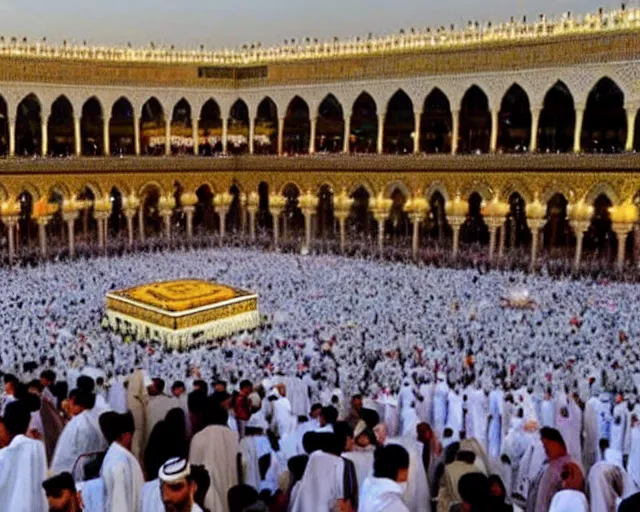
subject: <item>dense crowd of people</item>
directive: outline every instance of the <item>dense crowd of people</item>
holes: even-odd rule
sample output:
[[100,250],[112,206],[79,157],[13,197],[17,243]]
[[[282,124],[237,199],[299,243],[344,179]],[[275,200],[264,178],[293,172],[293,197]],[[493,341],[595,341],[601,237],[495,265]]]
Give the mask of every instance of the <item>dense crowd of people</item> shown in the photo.
[[[636,285],[596,279],[565,280],[515,271],[434,268],[396,262],[324,255],[309,256],[230,249],[180,249],[0,269],[5,288],[0,300],[0,366],[5,388],[0,400],[0,504],[12,511],[280,511],[522,511],[537,512],[637,510],[640,487],[640,402],[636,402],[640,375],[639,322],[635,309],[640,293]],[[156,341],[111,332],[104,320],[104,297],[109,291],[161,280],[196,277],[258,292],[263,320],[260,328],[182,351],[168,350]]]

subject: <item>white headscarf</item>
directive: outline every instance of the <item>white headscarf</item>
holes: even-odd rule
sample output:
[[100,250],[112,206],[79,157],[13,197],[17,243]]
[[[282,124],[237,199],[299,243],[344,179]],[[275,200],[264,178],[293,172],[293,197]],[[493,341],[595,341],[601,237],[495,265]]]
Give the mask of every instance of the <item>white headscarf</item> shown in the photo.
[[554,495],[550,505],[549,512],[589,512],[589,508],[587,499],[584,493],[576,490],[563,490],[558,492]]

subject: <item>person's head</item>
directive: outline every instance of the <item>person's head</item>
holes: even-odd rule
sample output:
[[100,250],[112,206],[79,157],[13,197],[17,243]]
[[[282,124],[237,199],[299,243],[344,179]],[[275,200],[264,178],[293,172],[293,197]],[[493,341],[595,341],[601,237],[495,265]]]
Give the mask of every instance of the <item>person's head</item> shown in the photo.
[[13,396],[15,395],[16,389],[19,383],[18,378],[11,374],[5,374],[3,378],[4,386],[4,390],[5,394]]
[[477,510],[485,510],[489,495],[489,482],[487,477],[481,473],[472,472],[466,474],[461,477],[458,483],[458,490],[460,497],[463,502],[463,510],[466,512],[474,512]]
[[563,438],[560,432],[553,428],[545,427],[540,430],[541,439],[544,447],[545,452],[549,460],[554,460],[567,454],[567,449]]
[[610,448],[610,444],[609,440],[605,438],[601,438],[599,441],[599,446],[600,452],[603,458],[604,458],[605,452]]
[[88,393],[94,393],[95,389],[95,383],[94,379],[90,377],[85,375],[81,375],[76,382],[76,388],[82,390]]
[[497,501],[503,502],[507,497],[506,489],[502,480],[498,475],[494,474],[489,477],[488,482],[488,486],[489,496],[493,499]]
[[353,432],[353,436],[355,445],[359,448],[366,448],[372,444],[372,434],[363,420],[359,420],[356,425]]
[[165,382],[163,379],[159,378],[153,378],[153,386],[152,384],[154,394],[156,395],[160,395],[164,393],[165,387]]
[[20,400],[9,403],[5,408],[4,423],[9,439],[12,439],[17,436],[26,434],[31,420],[31,412],[28,405],[21,400]]
[[228,421],[228,410],[222,406],[218,400],[217,400],[215,395],[213,395],[207,399],[207,405],[204,412],[204,425],[207,426],[215,425],[222,426],[227,425]]
[[430,425],[426,422],[422,422],[417,425],[416,429],[417,439],[421,442],[425,444],[430,443],[434,436],[433,431]]
[[248,380],[244,380],[240,382],[240,387],[239,385],[240,392],[243,396],[247,396],[251,394],[253,391],[253,384]]
[[69,398],[70,411],[72,416],[76,416],[80,414],[86,410],[90,410],[94,407],[96,399],[95,395],[87,392],[80,389],[76,389],[71,391]]
[[562,467],[560,478],[561,476],[561,488],[565,490],[574,490],[583,492],[585,487],[585,479],[581,468],[574,462],[569,462]]
[[77,512],[81,511],[80,499],[75,486],[74,480],[71,474],[67,472],[64,472],[46,480],[41,484],[44,490],[47,498],[50,512]]
[[227,392],[227,384],[225,381],[219,380],[214,383],[214,393],[218,393]]
[[181,397],[185,392],[186,388],[184,382],[180,381],[176,381],[172,384],[171,391],[173,396],[177,398]]
[[193,382],[193,387],[194,391],[201,391],[206,395],[208,395],[208,385],[205,380],[199,379],[198,379]]
[[354,431],[347,422],[337,422],[334,427],[334,431],[335,435],[339,436],[341,440],[342,452],[348,452],[353,451],[354,443]]
[[288,459],[287,466],[291,475],[293,483],[297,482],[301,480],[304,474],[309,459],[308,455],[298,455]]
[[194,502],[204,509],[204,502],[211,483],[211,479],[208,470],[202,465],[191,465],[191,476],[196,484],[196,491],[194,497]]
[[406,449],[399,445],[390,444],[385,446],[378,447],[375,452],[374,459],[374,476],[378,478],[386,478],[394,481],[398,483],[406,482],[408,478],[409,458],[409,454]]
[[40,381],[43,387],[50,387],[54,385],[56,380],[56,374],[53,370],[47,369],[49,370],[44,370],[40,375]]
[[39,379],[34,379],[28,383],[27,388],[28,393],[33,394],[39,396],[41,395],[44,389],[44,387]]
[[135,430],[135,426],[133,417],[131,413],[120,414],[116,412],[110,411],[102,414],[99,419],[100,427],[105,438],[109,444],[116,442],[125,448],[131,450],[132,441]]
[[475,463],[476,459],[476,455],[473,451],[465,450],[461,450],[457,452],[456,456],[456,460],[462,462],[472,465]]
[[380,423],[374,426],[373,431],[376,441],[380,445],[384,445],[386,441],[388,433],[385,423]]
[[358,412],[362,409],[363,405],[363,400],[362,395],[358,394],[355,394],[351,399],[351,405],[354,410]]
[[338,412],[335,408],[331,406],[326,406],[328,407],[323,407],[321,412],[319,416],[319,421],[321,426],[323,427],[329,424],[335,424],[337,420],[338,416]]
[[166,512],[191,512],[193,505],[197,486],[191,475],[191,469],[189,464],[185,459],[177,458],[171,458],[160,468],[158,476],[160,481],[161,496]]
[[318,403],[316,403],[311,406],[310,413],[310,418],[315,419],[319,419],[319,417],[322,411],[322,405]]
[[230,488],[228,491],[227,496],[229,512],[242,512],[247,508],[255,504],[259,500],[259,495],[256,489],[248,485],[241,484]]

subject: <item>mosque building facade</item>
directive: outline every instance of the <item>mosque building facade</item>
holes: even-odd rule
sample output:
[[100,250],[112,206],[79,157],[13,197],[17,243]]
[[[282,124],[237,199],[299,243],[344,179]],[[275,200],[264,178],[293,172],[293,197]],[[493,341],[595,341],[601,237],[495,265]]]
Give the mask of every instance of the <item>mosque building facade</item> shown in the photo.
[[0,217],[7,240],[6,258],[15,259],[19,248],[32,243],[46,255],[51,236],[63,236],[72,255],[80,232],[92,226],[101,247],[118,232],[131,245],[152,235],[192,237],[206,228],[223,236],[231,229],[254,239],[266,229],[275,246],[297,232],[301,244],[308,247],[329,233],[344,251],[352,236],[368,234],[380,248],[401,239],[417,254],[431,239],[455,255],[462,244],[486,245],[488,259],[502,258],[510,249],[524,249],[534,268],[541,252],[565,251],[578,267],[585,251],[597,251],[607,245],[612,266],[640,260],[638,218],[640,190],[640,9],[622,8],[616,11],[481,26],[473,22],[464,28],[409,29],[397,35],[322,42],[306,39],[267,49],[258,44],[222,51],[91,47],[0,38]]

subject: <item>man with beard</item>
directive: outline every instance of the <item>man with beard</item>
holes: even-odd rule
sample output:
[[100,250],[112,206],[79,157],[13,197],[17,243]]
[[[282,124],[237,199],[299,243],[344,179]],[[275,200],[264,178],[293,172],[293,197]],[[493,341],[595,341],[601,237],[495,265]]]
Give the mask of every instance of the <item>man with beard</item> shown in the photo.
[[49,512],[80,512],[82,509],[80,497],[76,489],[72,475],[67,472],[63,472],[43,482],[42,486],[46,494],[49,507]]

